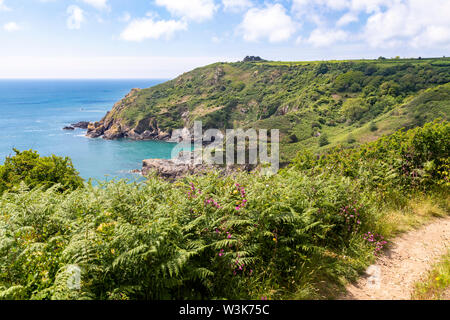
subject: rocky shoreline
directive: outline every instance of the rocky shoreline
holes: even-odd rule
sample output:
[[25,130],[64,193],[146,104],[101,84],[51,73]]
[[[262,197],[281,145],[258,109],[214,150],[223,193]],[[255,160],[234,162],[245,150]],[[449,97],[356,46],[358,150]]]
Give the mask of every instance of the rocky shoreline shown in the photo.
[[114,105],[111,111],[108,112],[100,121],[89,123],[86,128],[87,130],[86,136],[92,138],[102,137],[104,139],[111,140],[123,138],[134,140],[151,140],[170,141],[171,134],[159,128],[157,121],[154,117],[149,117],[141,120],[132,126],[127,124],[114,116],[116,114],[125,109],[127,105],[133,102],[136,98],[141,89],[134,88],[121,100]]
[[[216,165],[194,164],[193,158],[195,152],[185,152],[180,152],[179,157],[172,159],[146,159],[142,161],[142,169],[136,169],[131,172],[146,176],[155,173],[160,177],[169,180],[175,180],[191,174],[204,174],[211,171],[225,173],[237,170],[234,168]],[[105,131],[105,126],[103,120],[98,122],[92,122],[82,121],[63,128],[63,130],[74,130],[78,128],[87,130],[86,136],[92,138],[97,138],[102,137],[105,139],[110,139],[125,138],[135,140],[148,140],[171,141],[171,134],[162,133],[157,130],[151,131],[147,130],[139,134],[132,130],[128,132],[124,133],[120,130],[120,134],[113,135],[109,132]],[[248,169],[243,166],[241,169]]]
[[184,162],[177,159],[147,159],[143,161],[142,169],[140,172],[144,177],[156,172],[156,175],[164,179],[172,181],[182,178],[189,175],[197,175],[206,174],[210,172],[218,173],[222,175],[228,175],[238,171],[252,171],[256,166],[242,165],[223,166],[219,165],[197,164]]

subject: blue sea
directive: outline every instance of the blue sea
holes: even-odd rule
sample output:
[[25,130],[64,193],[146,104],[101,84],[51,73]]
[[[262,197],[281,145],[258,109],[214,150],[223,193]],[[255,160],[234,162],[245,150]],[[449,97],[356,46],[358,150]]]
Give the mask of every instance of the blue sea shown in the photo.
[[6,156],[14,154],[13,149],[25,150],[34,149],[44,156],[53,155],[70,157],[82,177],[86,179],[92,178],[98,180],[110,180],[114,178],[139,179],[138,175],[129,172],[134,169],[141,169],[142,159],[157,158],[169,158],[174,144],[155,141],[131,141],[126,139],[111,141],[100,139],[85,138],[85,130],[63,131],[62,127],[81,121],[98,121],[111,109],[115,102],[121,99],[133,88],[146,88],[165,81],[165,80],[141,80],[0,80],[0,164],[4,162]]

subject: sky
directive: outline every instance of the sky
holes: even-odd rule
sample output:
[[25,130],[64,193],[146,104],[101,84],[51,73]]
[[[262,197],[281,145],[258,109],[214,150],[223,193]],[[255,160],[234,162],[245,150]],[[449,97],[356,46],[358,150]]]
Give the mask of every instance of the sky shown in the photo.
[[374,58],[381,56],[390,57],[437,57],[450,55],[450,0],[188,0],[0,0],[0,78],[151,78],[168,79],[197,67],[219,61],[238,61],[249,55],[256,55],[268,60],[289,61]]

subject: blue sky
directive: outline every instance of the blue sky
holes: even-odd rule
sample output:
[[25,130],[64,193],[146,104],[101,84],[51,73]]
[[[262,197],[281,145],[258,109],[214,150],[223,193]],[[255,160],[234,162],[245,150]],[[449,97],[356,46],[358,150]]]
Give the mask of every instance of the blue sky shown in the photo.
[[442,0],[245,0],[0,0],[0,78],[170,78],[195,67],[218,61],[237,61],[247,55],[258,55],[266,59],[277,60],[310,60],[389,57],[443,56],[450,54],[450,1]]

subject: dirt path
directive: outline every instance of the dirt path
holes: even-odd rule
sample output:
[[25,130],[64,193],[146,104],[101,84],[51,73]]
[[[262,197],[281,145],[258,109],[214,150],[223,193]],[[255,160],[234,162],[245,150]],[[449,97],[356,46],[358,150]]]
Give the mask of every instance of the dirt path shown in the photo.
[[393,240],[391,247],[384,255],[380,257],[374,265],[370,266],[364,275],[354,284],[347,286],[347,293],[340,299],[353,300],[402,300],[409,299],[413,290],[415,282],[421,279],[432,266],[441,256],[445,254],[450,245],[450,217],[435,220],[430,224],[404,234]]

